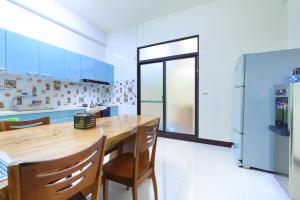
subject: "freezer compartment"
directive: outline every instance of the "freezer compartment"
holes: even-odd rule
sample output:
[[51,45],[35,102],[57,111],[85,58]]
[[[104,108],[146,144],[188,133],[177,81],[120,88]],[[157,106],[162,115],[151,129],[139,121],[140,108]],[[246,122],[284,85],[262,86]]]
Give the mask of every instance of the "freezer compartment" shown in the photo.
[[243,55],[238,59],[237,64],[235,70],[235,76],[234,85],[235,87],[244,86],[245,75],[244,73],[245,71],[244,66],[245,68],[245,55]]

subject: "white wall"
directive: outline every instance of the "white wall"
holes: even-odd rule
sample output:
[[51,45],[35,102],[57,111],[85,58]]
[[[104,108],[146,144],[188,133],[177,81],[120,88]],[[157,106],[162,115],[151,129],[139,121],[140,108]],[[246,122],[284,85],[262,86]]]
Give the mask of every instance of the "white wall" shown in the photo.
[[300,46],[300,0],[289,0],[288,3],[288,47],[291,48],[299,48]]
[[[14,4],[4,0],[0,0],[0,28],[1,28],[27,36],[40,41],[44,42],[78,53],[95,58],[101,60],[105,60],[105,46],[90,40],[67,29],[35,14],[29,11]],[[60,16],[64,18],[63,23],[66,26],[73,27],[75,31],[75,29],[82,29],[86,31],[85,35],[86,34],[92,37],[100,37],[94,40],[105,42],[105,35],[107,34],[98,31],[92,30],[92,28],[86,24],[81,20],[77,18],[70,13],[63,9],[57,9],[57,6],[55,10],[56,15],[54,17],[58,18],[60,14]],[[49,6],[47,10],[51,9]]]
[[[228,141],[232,141],[232,126],[233,80],[235,63],[240,54],[244,53],[266,51],[286,48],[287,39],[286,28],[287,12],[287,4],[279,0],[216,0],[216,1],[184,11],[137,25],[137,40],[134,42],[135,32],[131,29],[111,33],[108,37],[108,44],[111,48],[105,56],[111,58],[111,52],[118,52],[118,54],[126,58],[128,54],[130,60],[134,57],[133,53],[136,53],[134,47],[135,42],[140,46],[197,34],[200,38],[199,89],[199,134],[201,138]],[[130,73],[132,77],[136,77],[136,63],[132,62],[124,62],[119,58],[116,74],[124,75]],[[112,43],[121,44],[122,48],[118,51],[119,45],[113,46]]]
[[[136,41],[137,43],[136,36],[136,27],[131,27],[124,30],[118,31],[108,34],[107,38],[106,55],[106,61],[114,65],[115,69],[114,73],[114,77],[115,81],[120,81],[134,79],[136,80],[137,76],[137,59],[136,54],[137,48]],[[137,114],[136,106],[130,105],[119,105],[119,114]]]

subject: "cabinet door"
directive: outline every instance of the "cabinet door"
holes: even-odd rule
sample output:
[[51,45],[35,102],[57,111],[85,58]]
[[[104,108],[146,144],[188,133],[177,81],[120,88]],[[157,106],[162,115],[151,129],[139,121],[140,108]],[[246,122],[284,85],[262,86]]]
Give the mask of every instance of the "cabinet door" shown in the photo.
[[80,55],[67,51],[65,51],[65,77],[67,80],[76,81],[80,81],[81,77],[80,72]]
[[107,64],[108,71],[107,76],[107,80],[108,78],[107,82],[109,82],[112,86],[114,82],[114,66],[109,64]]
[[114,106],[110,108],[110,113],[111,111],[110,116],[118,116],[118,107],[116,106]]
[[81,56],[81,75],[82,79],[88,79],[97,80],[101,80],[98,77],[97,64],[96,60],[93,59],[85,56]]
[[5,30],[1,29],[0,30],[0,72],[3,71],[5,71],[5,66],[6,68],[5,63]]
[[7,31],[6,34],[6,51],[7,61],[6,59],[7,67],[7,72],[12,73],[22,74],[29,73],[38,74],[39,72],[39,42],[30,38],[23,36],[17,34],[12,32]]
[[41,75],[51,76],[52,77],[59,79],[64,79],[65,77],[65,73],[64,50],[60,48],[47,44],[43,43],[40,43],[40,69]]
[[108,82],[107,76],[108,72],[107,64],[103,62],[99,61],[95,61],[97,62],[96,68],[97,74],[97,78],[98,78],[97,80],[101,81]]

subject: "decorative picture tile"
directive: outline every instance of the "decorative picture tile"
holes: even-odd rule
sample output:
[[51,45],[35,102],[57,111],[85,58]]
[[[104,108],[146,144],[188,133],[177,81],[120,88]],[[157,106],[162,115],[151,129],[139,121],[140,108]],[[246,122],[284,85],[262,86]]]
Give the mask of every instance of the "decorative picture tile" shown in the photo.
[[[137,98],[136,93],[136,80],[131,80],[117,81],[112,85],[106,85],[86,83],[80,82],[81,83],[61,81],[45,77],[26,75],[20,75],[5,73],[0,73],[0,88],[6,88],[10,90],[0,90],[0,110],[9,110],[13,99],[14,101],[14,105],[21,109],[32,109],[32,107],[39,108],[57,108],[63,106],[80,106],[83,104],[87,104],[96,103],[108,105],[136,105]],[[22,92],[23,93],[29,94],[27,95],[20,97]]]
[[16,80],[12,80],[6,79],[4,81],[4,87],[10,89],[15,89],[16,87]]
[[60,91],[61,89],[61,81],[54,81],[53,83],[53,87],[55,91]]

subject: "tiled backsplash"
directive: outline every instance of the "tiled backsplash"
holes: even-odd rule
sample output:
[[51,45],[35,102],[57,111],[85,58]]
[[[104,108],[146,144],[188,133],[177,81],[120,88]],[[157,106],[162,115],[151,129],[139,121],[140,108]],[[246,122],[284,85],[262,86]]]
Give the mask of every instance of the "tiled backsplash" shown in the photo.
[[70,82],[48,78],[39,76],[10,74],[6,73],[0,73],[0,110],[10,110],[12,103],[19,109],[24,110],[52,108],[81,106],[83,104],[94,104],[98,103],[106,105],[116,105],[125,104],[136,105],[136,81],[134,80],[116,81],[113,86],[111,85],[104,85],[92,83],[74,82]]

